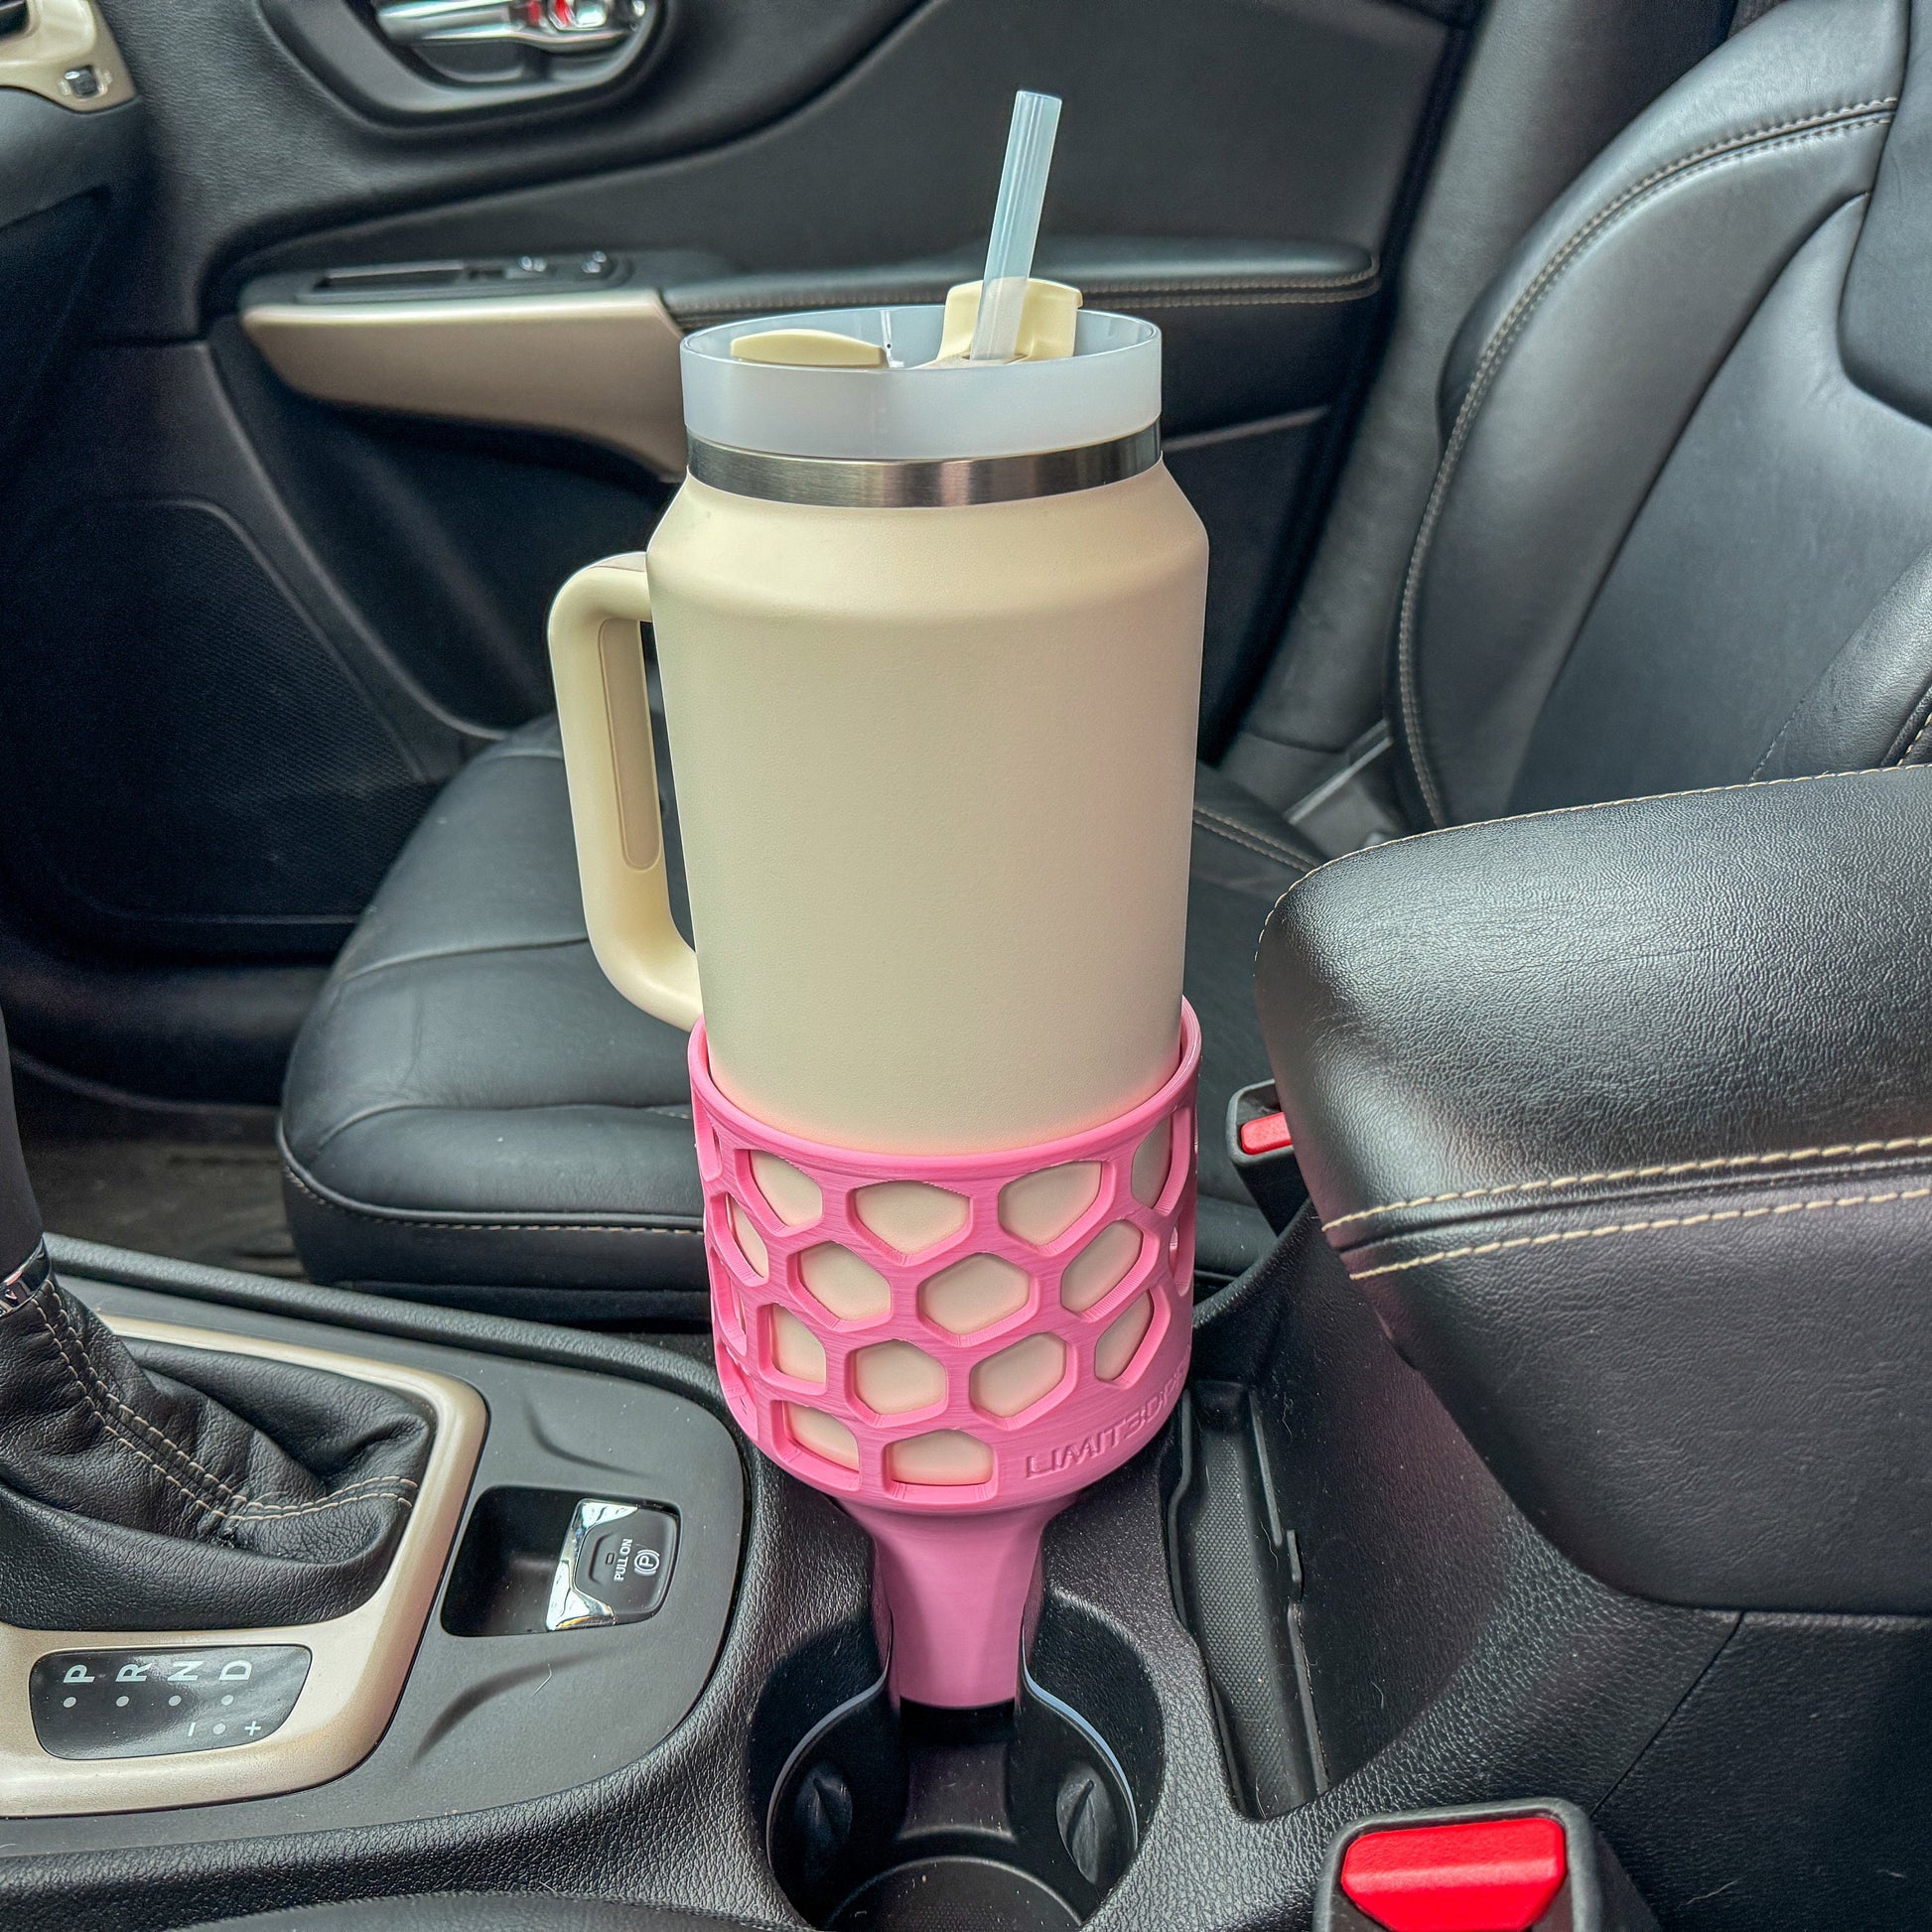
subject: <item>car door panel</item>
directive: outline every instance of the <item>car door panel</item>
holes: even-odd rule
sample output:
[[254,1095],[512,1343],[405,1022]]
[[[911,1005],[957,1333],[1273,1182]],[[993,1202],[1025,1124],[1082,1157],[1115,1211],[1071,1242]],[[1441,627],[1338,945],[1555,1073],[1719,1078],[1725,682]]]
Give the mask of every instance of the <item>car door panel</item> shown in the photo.
[[78,361],[35,453],[30,488],[9,515],[5,613],[9,706],[36,739],[62,747],[31,787],[10,787],[0,806],[9,870],[34,902],[69,932],[109,945],[177,948],[213,956],[325,956],[342,939],[400,839],[459,760],[463,735],[406,673],[319,558],[263,467],[225,391],[207,343],[153,348],[97,348]]
[[[73,34],[67,35],[51,58],[34,45],[43,36],[15,34],[0,41],[0,458],[7,456],[66,335],[102,243],[126,210],[143,169],[144,103],[129,98],[115,54],[116,83],[97,106],[60,96],[60,71],[72,58]],[[98,50],[104,65],[108,42]]]
[[[129,255],[125,274],[102,302],[101,327],[118,338],[177,340],[200,332],[211,279],[246,250],[398,209],[425,210],[495,189],[558,181],[723,144],[787,112],[822,89],[913,6],[915,0],[697,0],[666,18],[660,58],[627,88],[558,114],[426,131],[374,122],[325,87],[274,33],[254,0],[212,0],[188,8],[172,0],[120,0],[111,10],[123,50],[150,105],[155,171],[168,185]],[[346,8],[351,0],[312,0],[312,4]],[[335,260],[370,258],[330,249]]]
[[581,562],[644,541],[674,480],[676,451],[662,438],[599,436],[606,417],[522,408],[561,341],[536,330],[502,355],[504,405],[452,408],[448,395],[320,383],[246,340],[245,288],[356,265],[605,250],[636,261],[626,289],[658,300],[665,320],[624,403],[674,432],[676,332],[731,315],[848,298],[934,299],[973,270],[1014,86],[1053,87],[1067,100],[1041,265],[1165,329],[1171,462],[1213,537],[1202,744],[1217,749],[1251,686],[1378,324],[1385,261],[1462,42],[1458,8],[1363,0],[1206,0],[1182,10],[1140,0],[829,0],[803,14],[769,0],[675,0],[637,73],[574,102],[419,129],[369,117],[334,93],[245,0],[113,0],[113,23],[147,101],[160,188],[93,304],[97,345],[70,364],[13,478],[0,478],[0,638],[20,726],[74,743],[57,781],[0,809],[15,893],[28,916],[83,948],[214,962],[315,960],[333,952],[414,820],[469,753],[549,703],[541,624],[550,589]]
[[[524,159],[514,188],[474,189],[455,157],[392,141],[352,207],[383,196],[395,208],[348,220],[316,194],[287,209],[308,219],[301,235],[240,254],[238,207],[216,297],[230,300],[240,276],[349,262],[514,254],[531,247],[705,248],[746,271],[831,269],[914,259],[984,233],[1015,88],[1047,87],[1066,101],[1047,210],[1047,234],[1306,239],[1381,251],[1452,30],[1393,0],[1202,0],[1183,8],[1147,0],[929,0],[832,85],[755,130],[666,158],[617,158],[608,135],[585,123],[570,173],[549,179],[540,142]],[[668,58],[657,81],[668,90],[674,68]],[[639,128],[659,110],[645,99]]]
[[[977,272],[969,250],[877,269],[686,276],[677,257],[606,255],[599,283],[552,275],[505,281],[502,261],[400,270],[391,286],[361,272],[263,276],[242,292],[241,328],[281,379],[304,394],[342,404],[524,430],[569,428],[671,478],[681,466],[682,434],[676,351],[678,332],[758,314],[942,299],[948,286]],[[1243,647],[1333,397],[1342,389],[1380,285],[1374,258],[1352,246],[1053,236],[1041,244],[1040,271],[1080,285],[1095,305],[1123,308],[1161,323],[1166,352],[1164,425],[1173,470],[1207,522],[1215,546],[1203,694],[1204,738],[1215,741],[1245,694]],[[479,636],[533,708],[544,691],[540,622],[526,622],[518,643],[487,623]],[[290,488],[350,436],[332,418],[294,407],[263,419],[301,421],[309,458],[290,451]],[[470,716],[515,723],[475,683],[445,699]],[[342,557],[346,571],[385,542],[385,530],[372,526]],[[460,543],[453,591],[472,562],[488,574],[484,553]],[[406,488],[394,506],[429,551],[439,548],[409,515]],[[332,489],[305,515],[312,528],[331,518]],[[239,356],[230,365],[230,389],[250,386]],[[397,575],[412,574],[410,554],[390,558]]]

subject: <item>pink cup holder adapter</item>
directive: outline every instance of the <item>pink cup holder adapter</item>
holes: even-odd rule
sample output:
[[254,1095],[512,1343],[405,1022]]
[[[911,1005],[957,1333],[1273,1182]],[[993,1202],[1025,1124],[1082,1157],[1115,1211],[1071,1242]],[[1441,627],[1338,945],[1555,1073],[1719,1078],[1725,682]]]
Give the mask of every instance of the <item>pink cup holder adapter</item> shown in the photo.
[[920,1703],[961,1709],[1013,1699],[1041,1528],[1072,1495],[1126,1461],[1158,1432],[1178,1397],[1189,1360],[1195,1206],[1195,1085],[1201,1040],[1196,1017],[1183,1002],[1179,1063],[1160,1091],[1112,1122],[1038,1146],[988,1155],[907,1157],[857,1153],[804,1140],[759,1122],[726,1097],[711,1079],[702,1024],[691,1036],[690,1066],[719,1372],[732,1413],[760,1449],[800,1479],[837,1497],[874,1537],[891,1628],[894,1691]]

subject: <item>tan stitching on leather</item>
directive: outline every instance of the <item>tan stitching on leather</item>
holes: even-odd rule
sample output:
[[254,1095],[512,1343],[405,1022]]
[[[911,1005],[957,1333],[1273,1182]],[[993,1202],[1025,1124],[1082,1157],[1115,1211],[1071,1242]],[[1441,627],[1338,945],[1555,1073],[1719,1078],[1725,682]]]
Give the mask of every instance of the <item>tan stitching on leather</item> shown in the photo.
[[1448,819],[1447,808],[1428,758],[1423,736],[1414,655],[1415,619],[1423,571],[1448,492],[1480,408],[1508,351],[1537,305],[1589,241],[1643,201],[1673,183],[1746,153],[1758,153],[1841,132],[1887,114],[1898,103],[1895,95],[1824,109],[1791,120],[1730,135],[1684,154],[1622,190],[1579,227],[1542,266],[1484,345],[1434,480],[1405,579],[1398,622],[1398,692],[1412,768],[1432,818],[1440,825]]
[[[245,1493],[219,1477],[180,1445],[112,1393],[87,1354],[85,1343],[64,1301],[55,1301],[62,1328],[74,1345],[71,1356],[43,1300],[35,1305],[72,1379],[103,1422],[109,1422],[95,1393],[177,1457],[222,1495],[246,1505],[251,1500]],[[77,1355],[94,1387],[89,1387],[73,1357]]]
[[1932,710],[1929,710],[1926,718],[1921,724],[1912,739],[1899,755],[1895,762],[1902,765],[1911,759],[1932,728]]
[[[329,1491],[330,1501],[353,1500],[357,1491],[398,1487],[412,1489],[419,1486],[414,1479],[395,1474],[378,1474],[357,1479]],[[269,1514],[300,1513],[321,1506],[317,1504],[285,1504],[251,1500],[244,1509],[234,1512],[240,1516],[247,1516],[251,1511]]]
[[374,1209],[338,1201],[316,1190],[294,1168],[285,1162],[284,1173],[306,1196],[327,1209],[354,1217],[374,1220],[398,1229],[518,1234],[540,1232],[645,1234],[668,1235],[703,1240],[702,1230],[652,1223],[604,1224],[600,1223],[546,1223],[521,1221],[476,1222],[420,1220],[405,1211]]
[[1221,838],[1259,856],[1281,864],[1300,864],[1301,861],[1282,848],[1272,846],[1263,840],[1223,823],[1215,822],[1196,814],[1195,822],[1201,830],[1211,836]]
[[1252,830],[1197,803],[1193,808],[1193,816],[1202,828],[1269,857],[1300,867],[1306,865],[1306,858],[1285,845],[1275,843],[1266,834]]
[[1756,780],[1775,756],[1801,715],[1811,694],[1807,692],[1796,701],[1783,724],[1749,773],[1750,779]]
[[1918,1200],[1932,1197],[1932,1183],[1918,1188],[1821,1198],[1749,1208],[1712,1210],[1698,1214],[1585,1228],[1559,1230],[1468,1245],[1362,1270],[1350,1270],[1351,1280],[1360,1281],[1453,1261],[1508,1251],[1656,1231],[1694,1228],[1707,1225]]
[[[55,1311],[93,1387],[92,1391],[82,1382],[75,1362],[52,1324],[44,1302],[35,1305],[62,1354],[69,1375],[100,1416],[96,1394],[204,1478],[207,1484],[242,1506],[238,1511],[216,1510],[217,1514],[239,1518],[254,1512],[275,1515],[302,1513],[325,1505],[320,1504],[286,1505],[258,1501],[221,1478],[113,1393],[93,1362],[65,1299],[56,1301]],[[333,1499],[353,1499],[353,1492],[396,1484],[415,1489],[415,1480],[397,1475],[376,1475],[357,1479],[331,1492]]]
[[[413,1507],[413,1498],[401,1492],[402,1488],[416,1486],[405,1477],[367,1478],[364,1483],[350,1485],[315,1502],[289,1505],[255,1504],[241,1510],[216,1512],[228,1520],[237,1522],[279,1520],[369,1502],[393,1502],[404,1508]],[[367,1494],[353,1494],[351,1490],[366,1488]]]
[[[78,1373],[64,1341],[45,1310],[36,1304],[44,1324],[54,1340],[72,1381],[107,1433],[153,1469],[166,1482],[191,1500],[205,1513],[219,1517],[225,1513],[204,1494],[180,1481],[148,1450],[116,1424]],[[192,1459],[170,1442],[169,1447],[192,1463]]]
[[58,1311],[80,1358],[110,1404],[152,1436],[217,1489],[243,1505],[233,1509],[220,1506],[177,1478],[152,1453],[115,1424],[81,1374],[42,1301],[34,1304],[74,1384],[107,1432],[206,1514],[224,1521],[258,1520],[314,1513],[354,1503],[391,1500],[410,1508],[413,1499],[395,1492],[397,1487],[413,1489],[418,1485],[410,1478],[384,1475],[361,1478],[313,1503],[284,1505],[255,1501],[223,1481],[118,1398],[100,1381],[65,1304]]
[[[364,1496],[340,1495],[310,1504],[286,1506],[250,1503],[239,1509],[227,1509],[212,1502],[204,1494],[179,1480],[158,1458],[116,1424],[79,1374],[66,1344],[43,1306],[35,1305],[75,1385],[106,1431],[145,1463],[170,1486],[188,1498],[205,1514],[222,1522],[315,1513],[356,1502],[390,1500],[409,1508],[411,1499],[378,1490]],[[219,1488],[237,1494],[163,1436],[160,1440]],[[108,1399],[138,1422],[142,1420],[110,1394]],[[390,1478],[369,1478],[370,1484]]]
[[1510,1183],[1451,1191],[1377,1204],[1323,1222],[1324,1233],[1375,1216],[1428,1206],[1582,1186],[1785,1165],[1814,1160],[1834,1160],[1932,1148],[1932,1134],[1669,1163],[1522,1180]]

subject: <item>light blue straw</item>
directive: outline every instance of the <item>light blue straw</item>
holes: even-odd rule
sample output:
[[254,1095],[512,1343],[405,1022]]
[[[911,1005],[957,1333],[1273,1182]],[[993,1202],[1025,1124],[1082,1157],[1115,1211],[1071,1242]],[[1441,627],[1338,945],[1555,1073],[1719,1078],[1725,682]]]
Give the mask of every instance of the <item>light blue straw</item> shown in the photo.
[[1015,358],[1061,106],[1059,97],[1024,90],[1017,93],[982,284],[980,301],[969,359],[978,362],[1008,362]]

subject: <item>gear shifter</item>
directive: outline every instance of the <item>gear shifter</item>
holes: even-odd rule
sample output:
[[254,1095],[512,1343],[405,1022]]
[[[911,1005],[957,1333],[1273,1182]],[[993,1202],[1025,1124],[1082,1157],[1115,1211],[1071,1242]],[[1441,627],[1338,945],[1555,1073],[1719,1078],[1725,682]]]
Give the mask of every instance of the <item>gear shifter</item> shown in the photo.
[[433,1437],[431,1417],[402,1391],[261,1356],[120,1340],[55,1278],[20,1145],[10,1082],[0,1082],[0,1620],[30,1629],[191,1630],[288,1625],[340,1616],[365,1600],[381,1582],[411,1509]]

